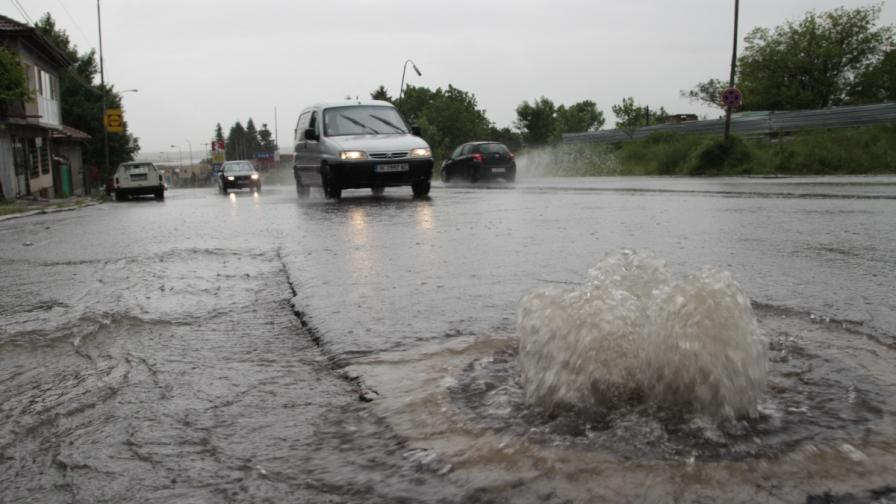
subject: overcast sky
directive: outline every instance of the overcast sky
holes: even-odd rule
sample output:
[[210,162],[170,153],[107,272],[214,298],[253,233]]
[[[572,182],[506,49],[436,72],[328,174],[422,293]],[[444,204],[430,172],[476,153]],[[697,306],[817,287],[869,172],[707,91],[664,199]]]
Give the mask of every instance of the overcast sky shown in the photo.
[[[680,91],[710,77],[725,77],[729,71],[734,2],[730,0],[519,0],[515,1],[339,0],[264,0],[235,2],[227,0],[103,0],[102,7],[106,78],[119,89],[138,88],[140,92],[124,94],[125,115],[144,151],[171,151],[172,144],[200,151],[211,136],[216,122],[222,123],[226,133],[232,123],[252,117],[259,127],[265,122],[274,131],[274,107],[278,112],[280,146],[288,150],[297,115],[304,106],[320,101],[341,100],[347,95],[365,97],[381,83],[397,96],[405,60],[411,58],[424,74],[420,78],[408,67],[406,83],[434,88],[452,85],[475,94],[480,106],[497,126],[512,126],[519,103],[545,96],[562,105],[590,98],[597,103],[612,128],[611,105],[628,96],[652,107],[664,106],[669,113],[696,113],[713,117],[720,112],[681,99]],[[96,0],[19,0],[32,20],[49,11],[80,49],[97,46]],[[757,26],[773,27],[813,10],[874,4],[867,0],[745,0],[741,1],[740,37]],[[20,21],[24,19],[11,0],[0,0],[0,13]],[[885,3],[881,23],[896,24],[896,0]]]

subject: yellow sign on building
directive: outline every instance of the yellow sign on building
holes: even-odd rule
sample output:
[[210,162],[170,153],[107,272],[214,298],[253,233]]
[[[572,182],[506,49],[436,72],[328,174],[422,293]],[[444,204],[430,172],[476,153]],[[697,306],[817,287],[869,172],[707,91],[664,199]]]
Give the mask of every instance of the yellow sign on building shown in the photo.
[[104,125],[108,133],[123,133],[124,129],[124,123],[122,109],[106,109],[104,116]]

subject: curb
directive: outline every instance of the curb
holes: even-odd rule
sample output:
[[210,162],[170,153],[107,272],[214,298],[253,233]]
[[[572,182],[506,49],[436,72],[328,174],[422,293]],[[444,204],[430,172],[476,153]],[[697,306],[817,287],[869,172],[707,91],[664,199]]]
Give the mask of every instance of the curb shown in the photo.
[[32,216],[73,211],[92,206],[96,206],[102,203],[98,202],[93,202],[89,202],[81,205],[68,207],[58,208],[52,207],[23,212],[0,216],[0,222],[20,218]]

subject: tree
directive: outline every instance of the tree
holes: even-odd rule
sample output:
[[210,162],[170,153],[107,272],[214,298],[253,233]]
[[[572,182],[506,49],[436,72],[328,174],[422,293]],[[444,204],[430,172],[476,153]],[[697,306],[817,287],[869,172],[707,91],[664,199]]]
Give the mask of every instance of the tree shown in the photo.
[[560,105],[557,109],[556,113],[557,139],[564,133],[570,133],[592,131],[600,129],[605,123],[603,112],[598,109],[596,103],[590,100],[585,100],[567,107]]
[[370,93],[371,99],[375,100],[379,100],[386,101],[391,103],[395,100],[391,97],[386,89],[382,84],[376,89]]
[[728,83],[718,79],[712,78],[707,81],[699,83],[689,90],[680,92],[681,96],[688,99],[693,102],[699,102],[705,105],[713,107],[721,107],[721,95],[724,90],[728,88]]
[[551,100],[542,96],[531,104],[525,101],[516,108],[517,117],[516,126],[520,131],[524,142],[527,146],[545,145],[553,141],[557,130],[556,115],[556,107]]
[[[95,82],[98,72],[95,51],[91,50],[82,54],[72,43],[64,30],[57,28],[55,21],[50,14],[46,14],[35,24],[35,28],[65,54],[75,64],[66,71],[60,73],[60,93],[61,113],[64,124],[83,131],[92,137],[92,141],[82,147],[83,160],[86,165],[105,166],[105,154],[103,140],[103,118],[102,97],[105,90],[107,108],[121,108],[121,95],[115,91],[113,86],[107,83],[105,89]],[[127,121],[125,121],[123,134],[108,134],[110,172],[114,171],[120,163],[133,160],[133,155],[140,151],[139,140],[130,133]],[[112,173],[106,173],[103,168],[102,178],[112,177]]]
[[890,49],[881,59],[878,63],[858,76],[849,93],[849,102],[852,104],[875,103],[887,100],[892,101],[896,100],[896,49]]
[[[428,94],[431,100],[415,116],[421,129],[422,136],[429,144],[437,158],[443,158],[458,145],[469,141],[480,140],[485,137],[491,124],[483,110],[478,109],[478,104],[475,95],[449,85],[447,89],[438,88],[435,92],[424,93],[417,87],[417,95],[411,95],[412,100]],[[406,91],[404,98],[410,96]]]
[[7,50],[4,46],[0,45],[0,118],[7,115],[9,106],[15,103],[31,99],[32,94],[28,87],[26,74],[16,54]]
[[249,117],[245,130],[245,144],[246,148],[245,159],[251,159],[255,158],[256,153],[260,151],[261,145],[256,127],[251,117]]
[[[811,10],[801,21],[790,21],[773,29],[755,28],[745,38],[745,48],[738,61],[738,86],[744,93],[744,110],[786,110],[823,108],[863,100],[862,96],[880,96],[880,90],[862,81],[863,77],[873,78],[876,67],[886,72],[886,66],[880,66],[894,46],[894,26],[876,27],[881,11],[881,6],[866,6],[853,9],[839,8],[820,13]],[[718,103],[719,79],[711,79],[695,86],[687,95],[701,101],[713,98],[712,103]]]
[[258,131],[258,136],[260,143],[260,149],[262,152],[269,153],[275,152],[277,150],[277,146],[271,132],[268,128],[268,124],[262,124],[262,128]]
[[231,128],[226,140],[225,151],[226,160],[234,160],[247,159],[246,131],[240,121],[237,121]]
[[396,102],[396,106],[405,119],[411,124],[416,124],[423,111],[432,101],[435,93],[431,90],[425,87],[420,87],[408,85],[405,89],[401,100]]
[[219,141],[223,141],[224,137],[222,127],[220,123],[217,123],[215,128],[214,139],[214,140]]
[[637,128],[658,124],[662,124],[668,116],[668,114],[663,107],[656,109],[652,109],[648,106],[639,105],[635,103],[633,97],[623,98],[622,103],[611,107],[613,112],[617,119],[616,123],[616,127],[632,137]]

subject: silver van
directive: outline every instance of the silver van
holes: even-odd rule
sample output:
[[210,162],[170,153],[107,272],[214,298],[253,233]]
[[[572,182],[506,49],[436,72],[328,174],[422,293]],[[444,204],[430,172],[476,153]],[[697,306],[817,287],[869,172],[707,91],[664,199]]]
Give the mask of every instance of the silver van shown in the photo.
[[321,186],[327,199],[340,199],[342,189],[370,188],[374,194],[382,194],[386,187],[410,185],[415,197],[427,196],[430,190],[433,162],[431,149],[419,135],[419,127],[409,128],[395,107],[386,101],[349,101],[318,104],[304,109],[299,117],[295,131],[295,154],[294,175],[299,198],[307,197],[312,186]]

